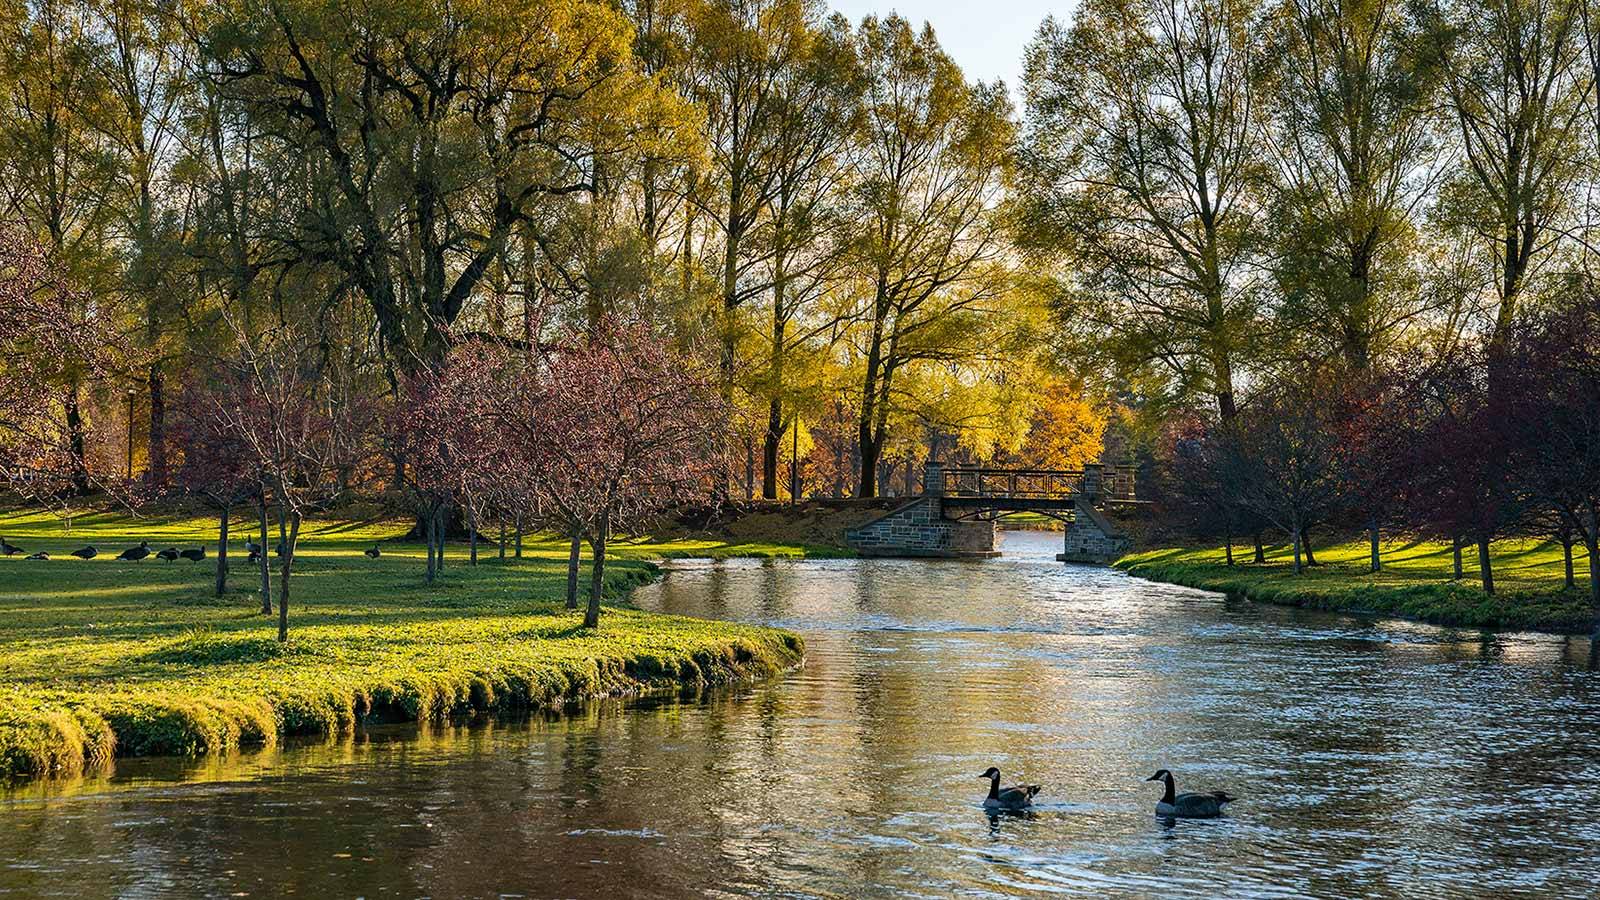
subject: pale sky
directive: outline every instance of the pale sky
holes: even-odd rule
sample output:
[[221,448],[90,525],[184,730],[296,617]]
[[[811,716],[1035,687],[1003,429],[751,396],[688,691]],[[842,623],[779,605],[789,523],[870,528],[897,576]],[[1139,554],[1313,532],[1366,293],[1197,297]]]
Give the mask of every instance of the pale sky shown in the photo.
[[924,21],[931,23],[942,46],[962,68],[970,80],[992,81],[999,77],[1005,80],[1013,98],[1020,102],[1020,80],[1023,50],[1047,14],[1067,22],[1076,4],[1073,0],[828,0],[830,6],[854,22],[869,14],[885,15],[895,11],[919,28]]

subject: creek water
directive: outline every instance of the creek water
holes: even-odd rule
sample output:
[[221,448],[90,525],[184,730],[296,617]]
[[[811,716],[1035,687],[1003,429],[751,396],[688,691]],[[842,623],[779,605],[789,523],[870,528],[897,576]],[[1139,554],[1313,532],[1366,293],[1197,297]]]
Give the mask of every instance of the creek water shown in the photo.
[[[680,614],[778,624],[806,635],[805,667],[769,682],[691,698],[608,703],[527,722],[379,729],[345,740],[212,761],[126,760],[104,779],[24,785],[0,796],[0,896],[615,897],[698,896],[840,897],[1085,895],[1098,897],[1595,896],[1600,884],[1600,670],[1587,640],[1458,631],[1265,607],[1052,561],[1057,535],[1007,533],[1004,558],[979,562],[882,560],[684,562],[635,596],[641,606]],[[1241,799],[1219,820],[1169,822],[1152,815],[1159,788],[1142,780],[1158,767],[1175,771],[1180,790],[1224,788]],[[990,765],[1045,788],[1027,815],[987,816],[979,773]]]

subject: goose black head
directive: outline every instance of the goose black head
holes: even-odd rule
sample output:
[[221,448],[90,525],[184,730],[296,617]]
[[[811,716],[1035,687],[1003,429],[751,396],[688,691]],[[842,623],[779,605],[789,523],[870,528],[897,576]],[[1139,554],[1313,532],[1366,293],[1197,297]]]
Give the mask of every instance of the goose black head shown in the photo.
[[992,767],[992,766],[978,777],[985,779],[994,779],[1000,777],[1000,772],[997,767]]
[[1165,769],[1160,769],[1144,781],[1150,782],[1161,781],[1171,777],[1171,773]]

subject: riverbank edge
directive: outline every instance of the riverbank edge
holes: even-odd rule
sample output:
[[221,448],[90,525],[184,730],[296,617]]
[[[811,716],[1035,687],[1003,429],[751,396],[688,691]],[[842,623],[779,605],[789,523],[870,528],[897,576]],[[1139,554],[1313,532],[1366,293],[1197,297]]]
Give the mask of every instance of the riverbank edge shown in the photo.
[[[506,658],[482,657],[470,669],[436,673],[435,679],[420,679],[416,671],[379,669],[364,673],[365,683],[330,686],[321,692],[172,690],[63,693],[44,699],[0,686],[0,784],[44,778],[68,778],[87,774],[119,757],[208,755],[269,748],[290,737],[339,737],[365,725],[449,721],[484,715],[524,715],[607,698],[691,692],[712,686],[758,681],[798,668],[805,660],[804,638],[784,629],[646,612],[632,604],[631,592],[662,577],[658,564],[613,571],[606,587],[624,589],[628,595],[602,615],[601,630],[617,629],[616,653],[555,660],[555,668],[518,670]],[[627,651],[628,637],[665,622],[691,629],[702,622],[704,634],[669,651]],[[548,611],[529,613],[529,617],[564,613],[553,600]],[[740,633],[721,636],[732,626]]]
[[1112,566],[1133,576],[1152,581],[1216,592],[1254,602],[1332,612],[1364,618],[1393,618],[1442,626],[1511,631],[1532,631],[1564,635],[1589,635],[1594,629],[1595,617],[1584,594],[1574,591],[1548,592],[1510,591],[1490,595],[1466,585],[1444,582],[1397,586],[1381,586],[1352,581],[1337,590],[1316,589],[1285,583],[1291,576],[1249,572],[1249,565],[1207,566],[1139,561],[1138,557],[1157,551],[1145,551],[1118,559]]

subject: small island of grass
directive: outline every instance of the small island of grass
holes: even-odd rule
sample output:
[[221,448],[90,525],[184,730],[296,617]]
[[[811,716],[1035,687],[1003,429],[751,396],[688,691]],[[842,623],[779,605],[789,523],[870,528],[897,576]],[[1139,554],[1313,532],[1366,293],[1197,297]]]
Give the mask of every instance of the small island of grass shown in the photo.
[[[654,614],[615,604],[594,630],[582,627],[583,611],[564,608],[567,542],[525,538],[522,558],[480,545],[479,565],[468,565],[464,546],[453,546],[440,581],[424,586],[423,546],[398,542],[407,527],[391,520],[353,521],[327,518],[308,525],[296,549],[297,611],[291,640],[279,643],[273,621],[259,613],[260,599],[240,541],[232,546],[233,577],[223,598],[212,595],[214,560],[117,562],[117,551],[147,539],[153,548],[215,546],[214,518],[143,518],[93,514],[65,524],[38,512],[0,515],[0,535],[29,552],[46,551],[50,560],[0,560],[0,777],[71,775],[119,756],[206,754],[273,745],[287,735],[333,735],[370,722],[425,721],[483,713],[517,713],[601,696],[705,685],[766,676],[799,663],[804,647],[798,636],[775,629]],[[736,544],[619,542],[606,572],[606,597],[614,603],[658,572],[649,559],[672,553],[739,553]],[[85,562],[67,554],[87,544],[99,547],[99,557]],[[801,547],[759,547],[771,554],[802,555]],[[374,560],[362,553],[376,544],[382,554]]]

